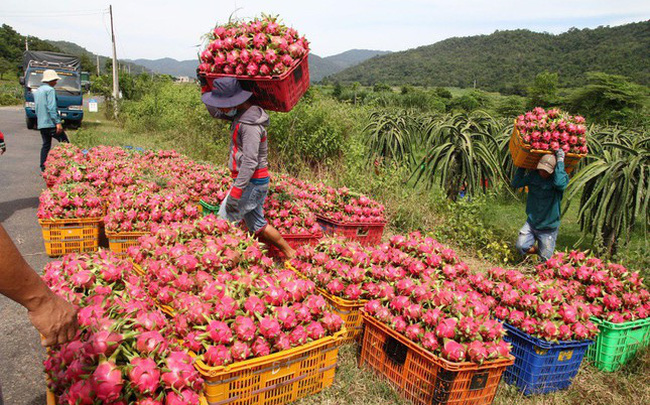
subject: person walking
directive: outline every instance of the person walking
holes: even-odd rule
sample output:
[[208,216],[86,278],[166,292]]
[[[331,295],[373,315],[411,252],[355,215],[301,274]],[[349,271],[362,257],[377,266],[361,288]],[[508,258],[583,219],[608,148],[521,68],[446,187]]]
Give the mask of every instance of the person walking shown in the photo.
[[4,136],[4,135],[0,130],[0,156],[4,154],[6,151],[6,146]]
[[258,237],[262,242],[269,243],[280,249],[287,259],[295,257],[296,253],[274,227],[267,222],[264,216],[263,207],[269,188],[267,125],[269,125],[269,116],[262,108],[249,102],[252,92],[244,91],[236,78],[224,77],[213,80],[213,91],[202,94],[202,100],[213,117],[231,121],[231,139],[229,159],[228,163],[234,183],[219,210],[219,216],[231,222],[238,222],[243,219],[248,229]]
[[65,134],[57,108],[57,100],[54,88],[60,78],[56,72],[50,68],[44,71],[42,80],[43,84],[34,92],[35,108],[37,119],[37,125],[42,137],[42,145],[40,157],[40,167],[41,171],[45,171],[45,162],[51,148],[52,138],[56,139],[59,142],[70,142]]
[[[47,347],[65,343],[73,339],[77,331],[77,312],[73,305],[63,299],[50,290],[41,278],[27,263],[21,255],[4,228],[0,224],[0,294],[5,296],[21,305],[27,309],[29,318],[34,327],[43,335],[42,345]],[[2,391],[0,386],[0,405],[3,405]]]
[[521,168],[517,169],[516,173],[512,181],[512,187],[517,188],[528,187],[528,194],[526,207],[527,219],[520,231],[516,244],[516,248],[522,255],[533,254],[538,254],[542,259],[547,260],[553,255],[559,230],[561,213],[560,206],[564,191],[569,183],[569,179],[564,167],[564,161],[565,153],[562,149],[558,149],[555,155],[547,154],[540,159],[535,171],[527,171]]

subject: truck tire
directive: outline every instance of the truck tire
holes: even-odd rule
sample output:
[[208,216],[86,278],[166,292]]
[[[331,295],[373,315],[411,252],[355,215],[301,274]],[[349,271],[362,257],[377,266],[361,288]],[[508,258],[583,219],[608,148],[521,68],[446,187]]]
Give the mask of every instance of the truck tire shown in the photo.
[[28,129],[36,129],[36,118],[32,118],[26,117],[26,125]]
[[82,120],[77,120],[79,121],[66,121],[66,124],[69,128],[74,130],[79,128],[81,125]]

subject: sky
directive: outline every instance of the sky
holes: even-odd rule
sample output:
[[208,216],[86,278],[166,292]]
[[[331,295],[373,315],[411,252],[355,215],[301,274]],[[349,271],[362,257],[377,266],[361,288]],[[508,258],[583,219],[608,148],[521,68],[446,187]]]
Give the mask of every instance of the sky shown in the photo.
[[287,24],[295,28],[311,42],[311,51],[320,56],[328,56],[352,49],[369,49],[399,51],[431,44],[450,37],[489,34],[497,30],[518,29],[523,28],[541,32],[560,33],[572,28],[594,28],[601,25],[618,25],[650,19],[650,1],[606,0],[577,1],[563,0],[549,0],[541,2],[507,0],[503,1],[417,0],[296,1],[292,0],[187,0],[179,1],[157,0],[115,0],[108,2],[89,0],[1,0],[0,5],[0,24],[8,24],[24,35],[33,35],[43,39],[71,41],[99,55],[111,55],[110,20],[107,12],[109,4],[113,5],[118,59],[154,59],[169,57],[179,60],[195,59],[204,34],[208,32],[218,23],[225,23],[232,14],[237,18],[252,18],[263,13],[277,15]]

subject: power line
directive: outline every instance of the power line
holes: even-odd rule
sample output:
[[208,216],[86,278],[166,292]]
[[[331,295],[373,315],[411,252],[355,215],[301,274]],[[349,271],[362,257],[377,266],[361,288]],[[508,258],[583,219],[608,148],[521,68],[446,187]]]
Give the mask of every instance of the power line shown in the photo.
[[26,13],[22,12],[18,13],[4,12],[0,11],[0,15],[4,17],[19,18],[45,18],[60,17],[77,16],[81,16],[98,15],[107,13],[107,9],[94,9],[96,10],[76,11],[66,11],[44,12],[38,12]]

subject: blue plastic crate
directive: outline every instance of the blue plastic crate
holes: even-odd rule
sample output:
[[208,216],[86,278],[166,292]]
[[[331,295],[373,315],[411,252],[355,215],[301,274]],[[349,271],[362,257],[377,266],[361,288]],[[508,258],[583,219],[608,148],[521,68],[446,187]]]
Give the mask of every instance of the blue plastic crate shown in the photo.
[[569,341],[552,343],[533,337],[510,325],[503,323],[507,333],[504,339],[513,345],[512,353],[515,357],[515,363],[506,369],[504,376],[506,383],[517,386],[525,395],[542,394],[568,388],[579,369],[587,349],[593,342],[589,340],[581,341]]

